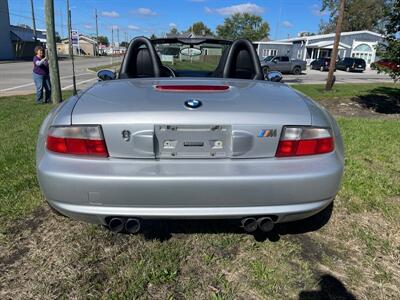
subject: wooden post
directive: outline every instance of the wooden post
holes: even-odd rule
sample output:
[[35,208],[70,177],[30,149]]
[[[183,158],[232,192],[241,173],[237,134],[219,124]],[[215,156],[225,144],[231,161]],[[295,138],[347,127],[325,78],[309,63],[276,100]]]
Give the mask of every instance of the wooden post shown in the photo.
[[334,44],[333,46],[329,69],[328,76],[325,88],[326,92],[327,91],[331,90],[334,83],[334,76],[333,74],[336,67],[336,61],[338,53],[338,49],[339,45],[341,30],[344,14],[345,4],[345,0],[340,0],[340,4],[339,13],[336,26],[336,30]]
[[58,103],[62,102],[61,87],[60,81],[58,59],[56,45],[55,33],[54,10],[54,4],[53,0],[45,0],[45,5],[46,27],[47,49],[49,65],[50,76],[51,86],[51,101],[54,103]]

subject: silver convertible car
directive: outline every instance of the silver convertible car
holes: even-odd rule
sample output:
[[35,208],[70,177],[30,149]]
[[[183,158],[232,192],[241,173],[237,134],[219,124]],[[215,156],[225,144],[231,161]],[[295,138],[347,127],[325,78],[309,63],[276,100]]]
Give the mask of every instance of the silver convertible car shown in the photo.
[[39,133],[36,158],[39,184],[50,206],[63,215],[89,222],[106,225],[115,232],[138,232],[145,219],[233,219],[249,233],[258,229],[265,232],[271,230],[275,224],[308,218],[330,207],[340,186],[344,162],[343,144],[336,121],[326,110],[302,94],[279,82],[281,76],[276,71],[263,75],[254,46],[248,40],[188,39],[171,38],[150,40],[144,37],[137,37],[131,41],[118,74],[108,70],[99,71],[99,82],[59,105],[45,119]]

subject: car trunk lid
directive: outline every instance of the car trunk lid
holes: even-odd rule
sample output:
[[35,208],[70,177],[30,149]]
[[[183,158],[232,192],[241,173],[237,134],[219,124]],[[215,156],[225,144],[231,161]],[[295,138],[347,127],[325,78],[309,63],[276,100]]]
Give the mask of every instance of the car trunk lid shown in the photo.
[[[74,109],[72,116],[72,124],[101,124],[110,156],[125,158],[249,158],[274,156],[281,130],[283,125],[311,125],[310,113],[301,96],[283,84],[249,80],[188,78],[186,79],[137,79],[119,80],[98,83],[88,90],[80,99]],[[185,104],[195,101],[201,102],[200,107],[191,107]]]

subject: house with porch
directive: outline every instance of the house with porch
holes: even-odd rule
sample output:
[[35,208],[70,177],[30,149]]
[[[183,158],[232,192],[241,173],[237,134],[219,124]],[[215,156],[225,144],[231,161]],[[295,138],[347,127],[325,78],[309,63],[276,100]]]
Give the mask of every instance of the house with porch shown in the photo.
[[[262,41],[254,42],[257,48],[257,52],[260,58],[270,55],[283,55],[288,56],[292,59],[299,59],[306,60],[308,65],[317,58],[326,57],[330,57],[333,48],[335,33],[330,34],[314,35],[302,36],[274,41]],[[362,31],[342,32],[339,45],[339,51],[338,55],[340,58],[349,57],[358,57],[364,59],[368,66],[373,62],[377,60],[376,50],[377,46],[384,43],[384,39],[383,35],[367,30]]]

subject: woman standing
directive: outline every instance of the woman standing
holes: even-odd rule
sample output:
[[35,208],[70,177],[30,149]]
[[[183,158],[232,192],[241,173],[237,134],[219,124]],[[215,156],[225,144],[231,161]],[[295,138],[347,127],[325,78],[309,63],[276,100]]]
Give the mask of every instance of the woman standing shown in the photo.
[[[51,88],[50,84],[49,69],[47,57],[45,55],[43,47],[37,46],[34,51],[35,51],[35,55],[33,58],[33,78],[36,88],[36,98],[35,100],[36,104],[46,103],[50,103],[50,92]],[[45,98],[44,102],[42,101],[43,97],[43,88],[45,91]]]

